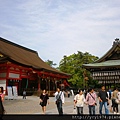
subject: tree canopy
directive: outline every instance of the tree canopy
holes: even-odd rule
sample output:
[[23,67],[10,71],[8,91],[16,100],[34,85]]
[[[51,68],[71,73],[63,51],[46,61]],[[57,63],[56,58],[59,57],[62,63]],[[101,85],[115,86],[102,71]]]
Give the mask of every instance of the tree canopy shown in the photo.
[[[68,80],[71,85],[75,87],[79,87],[81,88],[86,87],[87,84],[94,84],[92,83],[96,81],[92,81],[92,78],[90,77],[90,73],[83,68],[82,65],[85,64],[91,63],[97,60],[99,58],[96,56],[92,55],[87,52],[83,53],[79,51],[78,51],[76,55],[75,53],[69,56],[64,56],[62,60],[60,61],[59,65],[59,69],[64,72],[68,73],[72,75],[72,77]],[[89,82],[86,82],[87,81]]]
[[45,62],[52,67],[57,65],[57,64],[50,60],[49,60],[45,61]]

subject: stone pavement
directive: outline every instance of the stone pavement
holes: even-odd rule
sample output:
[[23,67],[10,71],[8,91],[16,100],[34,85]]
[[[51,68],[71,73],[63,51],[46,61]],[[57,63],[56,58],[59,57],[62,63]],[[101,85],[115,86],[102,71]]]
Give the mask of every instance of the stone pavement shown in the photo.
[[[6,99],[9,97],[5,96],[5,99],[3,103],[6,113],[7,114],[42,114],[41,106],[39,104],[39,97],[35,96],[27,96],[27,99],[22,99],[22,96],[18,96],[16,99],[10,100]],[[64,114],[75,114],[77,113],[73,112],[74,111],[73,107],[74,109],[73,102],[73,98],[74,96],[69,97],[71,98],[65,98],[65,105],[64,103],[63,108]],[[50,103],[51,104],[47,105],[46,110],[47,108],[46,113],[47,114],[58,114],[58,112],[54,101],[54,97],[50,97]],[[88,114],[88,106],[86,105],[84,105],[84,114]],[[96,107],[96,114],[100,113],[99,112],[99,103]],[[110,105],[108,106],[109,108],[110,110]],[[120,109],[120,104],[119,106],[119,111]],[[104,106],[103,109],[104,111]],[[110,114],[112,114],[111,112]]]

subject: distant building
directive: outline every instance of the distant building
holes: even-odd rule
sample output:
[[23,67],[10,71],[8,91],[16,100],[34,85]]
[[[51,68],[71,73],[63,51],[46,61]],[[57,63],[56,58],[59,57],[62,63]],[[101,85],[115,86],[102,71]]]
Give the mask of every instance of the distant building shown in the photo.
[[3,86],[6,93],[7,95],[7,91],[6,87],[9,86],[17,86],[18,92],[18,94],[21,94],[24,88],[25,89],[29,92],[32,91],[41,91],[39,90],[44,89],[48,90],[49,94],[52,94],[52,92],[55,92],[56,87],[58,87],[61,85],[59,84],[64,84],[70,76],[70,75],[63,72],[59,71],[54,68],[53,68],[48,65],[39,57],[37,52],[28,48],[21,46],[15,43],[14,43],[2,38],[0,38],[0,86]]
[[109,88],[113,85],[115,86],[120,83],[120,41],[119,39],[115,39],[114,43],[113,41],[113,45],[112,47],[105,55],[95,62],[94,63],[86,64],[83,65],[84,68],[91,72],[92,76],[94,80],[98,80],[100,84],[103,84]]

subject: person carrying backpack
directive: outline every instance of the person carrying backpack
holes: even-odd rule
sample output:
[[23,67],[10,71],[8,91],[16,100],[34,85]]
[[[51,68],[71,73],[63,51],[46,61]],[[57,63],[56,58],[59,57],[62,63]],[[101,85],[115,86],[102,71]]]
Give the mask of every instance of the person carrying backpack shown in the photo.
[[57,88],[57,90],[54,95],[55,95],[55,101],[59,114],[59,115],[63,115],[63,111],[62,104],[64,104],[65,99],[64,98],[64,93],[59,89],[61,88]]

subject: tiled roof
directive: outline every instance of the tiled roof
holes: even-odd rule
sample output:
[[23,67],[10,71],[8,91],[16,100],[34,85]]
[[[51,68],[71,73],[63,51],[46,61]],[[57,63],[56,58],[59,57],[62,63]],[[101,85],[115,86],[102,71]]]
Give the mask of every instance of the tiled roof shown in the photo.
[[0,53],[4,55],[6,58],[7,59],[12,60],[10,61],[14,61],[20,64],[30,67],[37,69],[42,69],[52,72],[59,74],[70,75],[63,72],[56,70],[58,69],[53,68],[47,64],[39,57],[37,52],[28,48],[21,46],[15,43],[9,41],[0,37]]
[[107,61],[98,63],[84,64],[83,65],[86,69],[87,67],[90,68],[88,67],[92,68],[93,66],[93,68],[97,67],[95,68],[102,67],[109,67],[116,66],[120,66],[120,60],[109,60]]

